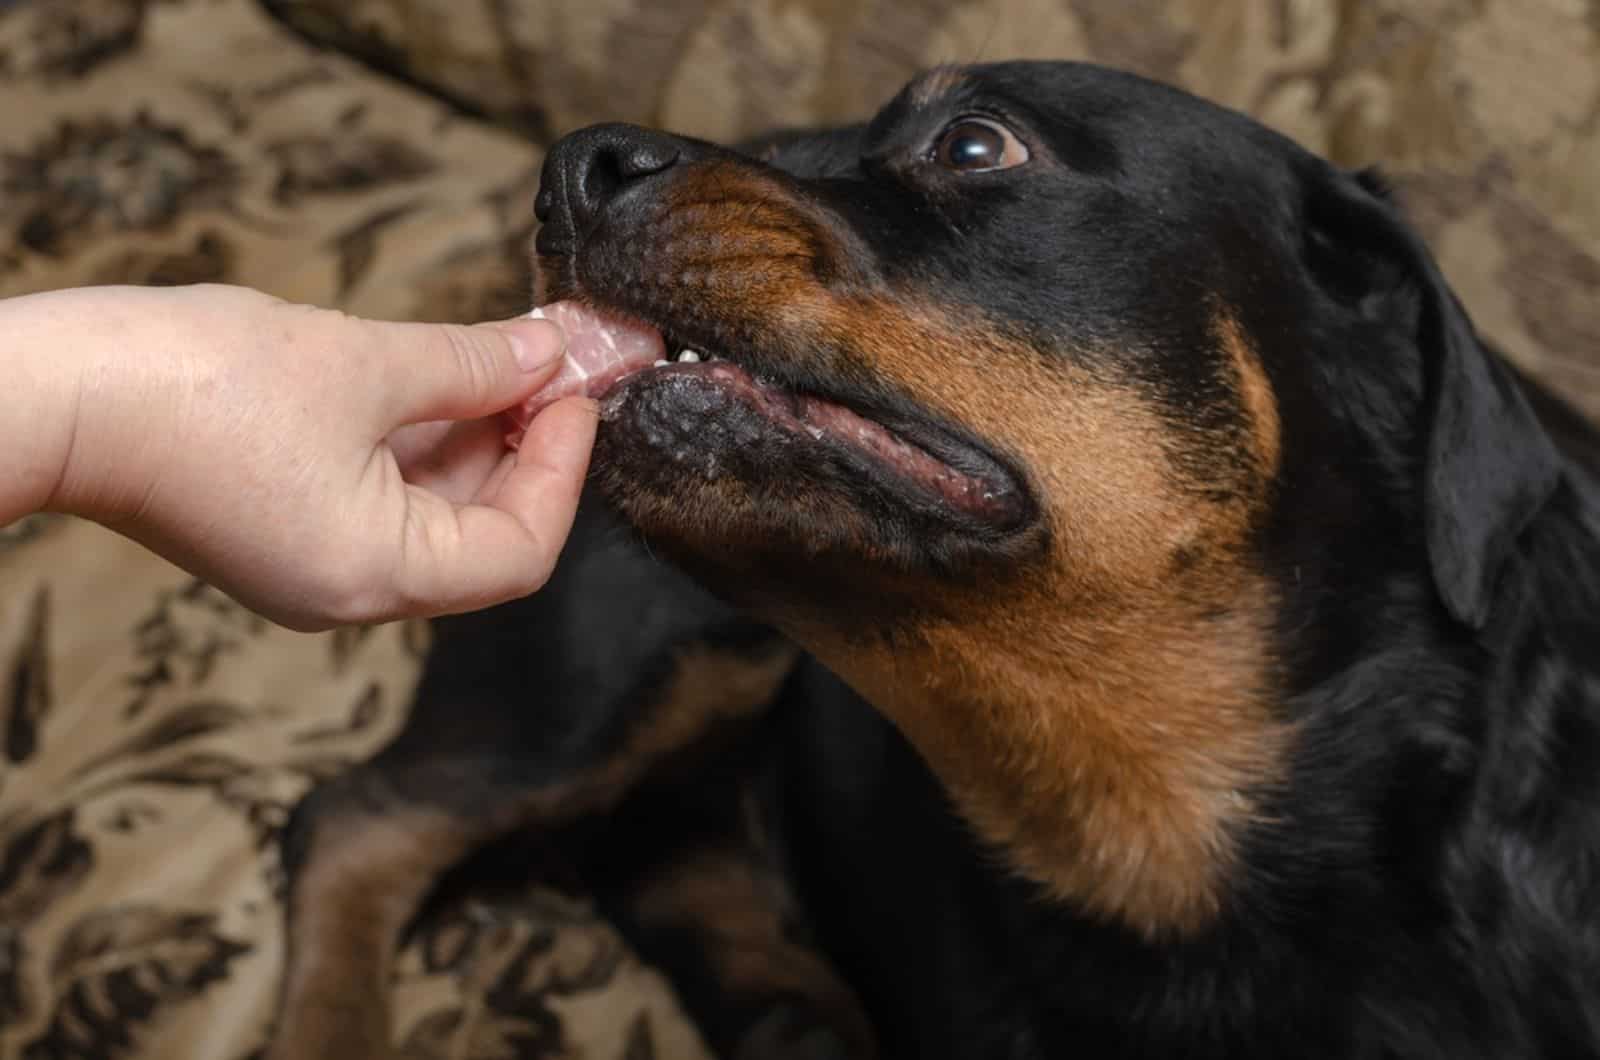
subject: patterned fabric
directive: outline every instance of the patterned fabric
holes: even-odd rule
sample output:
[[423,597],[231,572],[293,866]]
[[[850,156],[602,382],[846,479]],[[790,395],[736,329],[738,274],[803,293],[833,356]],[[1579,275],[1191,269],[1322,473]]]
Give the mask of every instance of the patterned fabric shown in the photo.
[[[258,1052],[268,1032],[282,960],[275,831],[309,784],[380,748],[401,724],[426,643],[425,628],[409,624],[304,637],[274,627],[114,534],[75,520],[36,517],[0,531],[0,1058],[31,1060],[244,1060]],[[525,142],[461,119],[442,106],[298,41],[247,0],[15,0],[0,6],[0,296],[79,283],[228,281],[379,317],[473,321],[525,310],[529,287],[525,254],[539,154]],[[513,893],[463,893],[425,920],[403,956],[396,988],[395,1038],[413,1060],[698,1057],[701,1047],[660,978],[637,962],[582,898],[526,887]]]
[[[275,832],[306,787],[381,746],[399,727],[428,636],[422,623],[303,636],[279,629],[122,539],[79,521],[34,517],[0,538],[0,958],[0,1056],[42,1060],[251,1056],[264,1040],[282,956]],[[698,1045],[658,978],[639,965],[585,903],[544,889],[497,896],[463,895],[428,918],[402,957],[395,1032],[412,1060],[541,1058],[588,1057],[697,1056]]]
[[538,154],[525,144],[461,119],[443,105],[363,73],[344,61],[301,44],[246,0],[19,0],[0,22],[0,295],[91,282],[237,282],[374,316],[444,319],[508,313],[525,304],[529,281],[522,246],[529,228]]
[[[1250,111],[1347,165],[1385,162],[1486,332],[1595,412],[1600,406],[1600,0],[416,0],[0,0],[0,296],[80,283],[228,281],[379,317],[464,321],[513,314],[527,302],[525,250],[541,143],[585,121],[626,118],[714,137],[861,116],[926,63],[1003,56],[1091,57],[1163,77]],[[74,520],[36,517],[0,531],[0,1058],[249,1058],[265,1040],[282,956],[274,832],[308,784],[376,750],[401,723],[427,638],[414,624],[305,636],[277,629],[117,536]],[[705,1054],[659,977],[639,963],[582,898],[544,886],[458,894],[425,919],[405,952],[396,986],[396,1037],[416,1059],[699,1057]]]

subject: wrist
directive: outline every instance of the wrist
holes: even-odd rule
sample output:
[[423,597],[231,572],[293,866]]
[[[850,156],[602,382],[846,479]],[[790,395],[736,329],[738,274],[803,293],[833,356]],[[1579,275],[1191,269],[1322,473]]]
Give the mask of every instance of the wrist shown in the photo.
[[147,458],[153,448],[170,444],[170,432],[142,427],[162,424],[161,407],[170,397],[150,374],[159,361],[152,355],[148,322],[163,315],[144,303],[160,293],[129,288],[78,288],[0,300],[0,355],[22,381],[17,398],[0,411],[0,438],[22,455],[19,474],[0,491],[0,521],[9,521],[33,511],[52,510],[116,524],[133,516],[149,491],[146,470],[158,465]]
[[8,524],[30,513],[55,506],[71,451],[81,390],[81,367],[69,332],[72,309],[59,291],[0,300],[0,358],[10,382],[10,395],[0,406],[0,443],[7,447],[10,469],[0,487],[0,525]]

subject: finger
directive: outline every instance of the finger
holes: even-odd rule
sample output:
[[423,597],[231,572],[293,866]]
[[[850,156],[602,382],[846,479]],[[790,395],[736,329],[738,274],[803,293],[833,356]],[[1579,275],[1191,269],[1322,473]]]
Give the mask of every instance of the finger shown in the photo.
[[501,486],[515,468],[517,461],[516,451],[505,452],[473,500],[477,503],[492,504]]
[[572,528],[598,420],[596,404],[584,399],[568,399],[549,408],[536,419],[517,457],[487,502],[457,508],[444,504],[441,498],[413,488],[412,500],[417,517],[409,523],[408,566],[401,574],[400,594],[415,605],[413,611],[436,614],[473,610],[529,594],[546,583]]
[[455,425],[455,421],[442,420],[421,422],[406,425],[393,430],[386,440],[402,472],[410,480],[412,470],[429,462],[433,454],[448,438]]
[[551,507],[575,509],[587,470],[598,423],[598,406],[592,399],[568,398],[548,407],[533,421],[520,446],[515,461],[487,503],[511,514],[533,532],[555,528],[564,537],[570,528],[570,522],[552,524]]
[[474,420],[436,421],[404,427],[392,433],[388,442],[405,481],[433,491],[452,503],[463,504],[476,499],[491,474],[506,454],[503,424],[493,417]]
[[559,327],[548,320],[519,319],[475,325],[396,323],[373,322],[390,396],[387,411],[393,425],[433,420],[459,420],[488,416],[520,402],[557,373],[566,341]]

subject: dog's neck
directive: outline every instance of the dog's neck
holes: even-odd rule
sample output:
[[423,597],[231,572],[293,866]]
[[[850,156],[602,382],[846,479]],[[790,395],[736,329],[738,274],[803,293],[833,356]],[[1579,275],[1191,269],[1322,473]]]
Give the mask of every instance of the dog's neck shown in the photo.
[[1240,588],[1233,607],[1174,607],[1172,596],[1097,616],[1084,612],[1057,626],[1039,625],[1041,610],[1016,599],[952,622],[929,622],[870,643],[801,636],[813,651],[899,728],[930,765],[971,827],[1016,870],[1055,898],[1095,917],[1117,921],[1146,937],[1193,936],[1215,919],[1224,901],[1239,832],[1257,813],[1261,791],[1281,774],[1288,732],[1270,708],[1266,594]]

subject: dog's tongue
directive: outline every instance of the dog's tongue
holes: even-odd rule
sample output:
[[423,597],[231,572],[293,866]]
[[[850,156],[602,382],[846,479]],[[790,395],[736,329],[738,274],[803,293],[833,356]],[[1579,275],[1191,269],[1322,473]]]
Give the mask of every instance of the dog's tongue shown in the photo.
[[625,377],[650,367],[665,356],[663,337],[657,330],[646,325],[598,313],[574,302],[563,301],[536,308],[527,315],[531,318],[552,320],[561,327],[566,337],[566,353],[557,375],[523,404],[506,412],[509,423],[507,444],[516,449],[535,415],[564,396],[600,396]]

